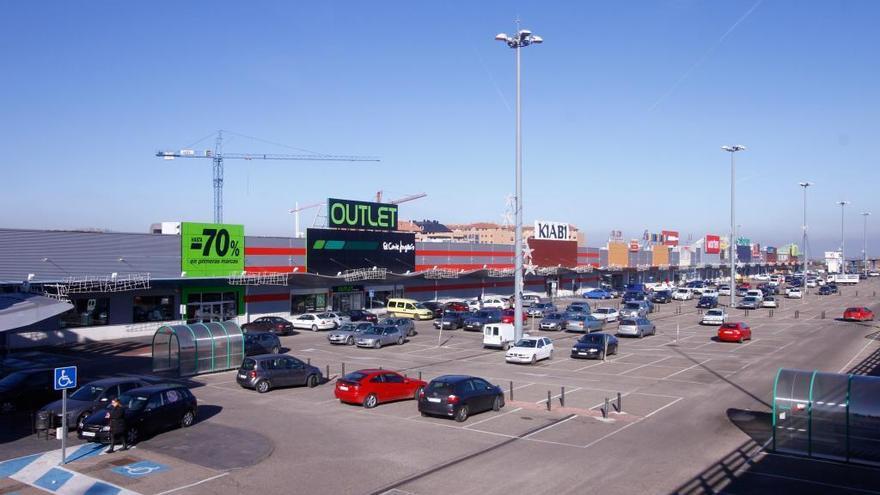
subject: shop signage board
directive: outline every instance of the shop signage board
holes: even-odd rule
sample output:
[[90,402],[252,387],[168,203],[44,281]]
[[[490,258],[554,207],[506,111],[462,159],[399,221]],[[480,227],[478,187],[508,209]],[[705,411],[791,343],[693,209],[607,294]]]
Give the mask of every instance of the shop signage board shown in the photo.
[[748,238],[740,237],[736,239],[736,245],[739,246],[750,246],[752,241]]
[[334,276],[347,270],[378,267],[384,268],[393,273],[403,273],[415,271],[415,233],[321,229],[309,228],[307,232],[306,243],[307,247],[306,266],[309,273]]
[[223,277],[233,274],[241,273],[244,269],[244,241],[244,225],[182,222],[181,227],[181,272],[185,273],[185,277]]
[[638,252],[640,249],[640,245],[638,240],[636,239],[631,239],[629,245],[629,251],[632,252]]
[[663,244],[667,246],[677,246],[679,243],[679,231],[672,231],[664,230],[660,232],[663,240]]
[[534,238],[542,240],[569,240],[569,224],[557,222],[535,221],[534,224]]
[[329,228],[344,229],[356,229],[373,230],[396,231],[398,224],[398,206],[393,204],[368,202],[329,198],[327,205],[327,224]]
[[721,250],[721,241],[720,236],[714,235],[706,235],[705,240],[705,252],[708,254],[719,254]]

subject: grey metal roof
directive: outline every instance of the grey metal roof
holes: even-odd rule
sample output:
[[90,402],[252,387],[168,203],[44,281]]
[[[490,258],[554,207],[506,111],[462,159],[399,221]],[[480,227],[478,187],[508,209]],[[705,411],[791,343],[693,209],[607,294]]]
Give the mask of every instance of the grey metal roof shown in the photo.
[[73,308],[72,304],[43,296],[29,293],[2,293],[0,297],[0,332],[25,327],[57,315]]

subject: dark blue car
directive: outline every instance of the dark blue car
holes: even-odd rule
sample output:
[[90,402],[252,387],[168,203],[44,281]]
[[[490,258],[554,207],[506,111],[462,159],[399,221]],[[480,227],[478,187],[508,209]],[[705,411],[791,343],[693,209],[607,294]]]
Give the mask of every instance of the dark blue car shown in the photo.
[[477,331],[482,331],[484,325],[490,323],[497,323],[501,321],[502,313],[501,309],[486,309],[478,311],[464,320],[464,330]]
[[611,293],[605,290],[601,289],[591,289],[593,290],[586,291],[583,295],[584,298],[591,299],[611,299],[612,297]]

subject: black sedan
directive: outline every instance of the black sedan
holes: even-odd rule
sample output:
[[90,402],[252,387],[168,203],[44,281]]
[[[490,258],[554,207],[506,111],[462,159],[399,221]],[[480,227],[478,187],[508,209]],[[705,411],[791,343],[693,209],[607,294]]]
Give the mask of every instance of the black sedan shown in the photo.
[[606,355],[614,355],[618,353],[618,338],[612,335],[603,333],[595,333],[582,336],[572,347],[571,354],[571,358],[589,359],[593,358],[598,359],[604,359]]
[[443,314],[444,308],[444,304],[436,301],[427,301],[421,303],[421,306],[431,311],[434,318],[440,318]]
[[471,414],[489,410],[499,411],[504,405],[504,394],[501,388],[481,378],[463,375],[443,375],[432,380],[419,395],[418,408],[422,416],[434,415],[439,416],[452,417],[459,422],[464,422]]
[[699,299],[696,308],[711,309],[718,307],[718,302],[717,298],[708,296],[704,296]]
[[651,297],[651,301],[655,303],[659,303],[664,304],[670,303],[672,300],[672,296],[671,291],[667,290],[660,290],[654,292]]
[[361,321],[373,323],[378,323],[378,319],[377,315],[368,311],[361,309],[353,309],[348,311],[347,316],[351,322],[361,322]]
[[498,323],[501,321],[502,313],[500,309],[485,309],[476,312],[466,318],[464,322],[464,329],[474,331],[483,331],[483,325],[490,323]]
[[280,353],[282,347],[279,337],[271,332],[248,332],[245,336],[245,355],[272,354],[276,354]]
[[469,312],[446,310],[443,314],[441,318],[434,319],[433,326],[438,329],[451,330],[459,329],[464,326],[465,318],[469,316]]
[[820,295],[830,295],[834,293],[834,292],[829,285],[826,285],[819,288],[818,293]]
[[[166,384],[137,388],[121,394],[118,398],[125,410],[127,444],[132,445],[145,436],[161,432],[174,427],[188,427],[194,423],[197,415],[197,399],[184,385]],[[101,409],[87,417],[78,431],[78,437],[85,440],[103,443],[110,443],[109,422],[106,409]]]
[[294,333],[294,329],[292,323],[284,318],[272,316],[266,316],[255,319],[253,322],[242,324],[241,329],[245,332],[271,332],[280,335],[289,335]]
[[0,413],[8,413],[18,410],[34,410],[53,400],[60,398],[62,392],[54,390],[53,381],[53,369],[44,369],[40,368],[16,371],[11,373],[0,380]]
[[[129,376],[123,377],[102,379],[85,384],[68,396],[67,406],[68,426],[68,431],[81,428],[85,419],[95,411],[106,407],[112,399],[117,397],[121,394],[133,389],[159,383],[160,379],[153,377],[145,377]],[[62,400],[57,400],[44,406],[41,410],[51,412],[51,426],[60,428],[62,421]]]

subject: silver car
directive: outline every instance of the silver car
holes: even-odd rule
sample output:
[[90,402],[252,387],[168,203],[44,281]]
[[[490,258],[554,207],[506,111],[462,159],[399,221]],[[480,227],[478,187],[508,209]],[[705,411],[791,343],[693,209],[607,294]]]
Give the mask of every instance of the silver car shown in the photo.
[[335,344],[353,345],[357,336],[374,326],[371,322],[359,322],[357,323],[345,323],[337,329],[333,330],[328,333],[328,339],[330,343]]
[[378,325],[391,325],[399,327],[406,336],[411,336],[415,335],[415,326],[413,320],[409,318],[387,318],[380,321]]
[[758,300],[758,298],[751,296],[747,296],[740,300],[739,305],[738,303],[738,308],[743,309],[758,309],[761,305],[761,301]]
[[542,318],[548,314],[558,311],[555,305],[551,303],[540,302],[535,304],[528,308],[527,315],[534,318]]
[[544,316],[539,325],[539,330],[553,330],[562,331],[566,329],[567,314],[554,312]]
[[566,322],[566,332],[583,332],[590,333],[594,331],[601,331],[604,325],[603,321],[590,314],[571,314]]
[[621,320],[617,332],[618,335],[627,336],[637,336],[639,339],[647,335],[656,335],[656,326],[646,318],[642,317],[637,318],[625,318]]
[[649,312],[649,308],[644,301],[639,301],[637,302],[630,302],[621,307],[619,312],[620,314],[620,318],[645,318]]
[[405,333],[400,327],[392,325],[380,325],[369,329],[358,335],[355,340],[357,347],[370,347],[378,349],[384,345],[395,344],[402,345],[405,341]]

